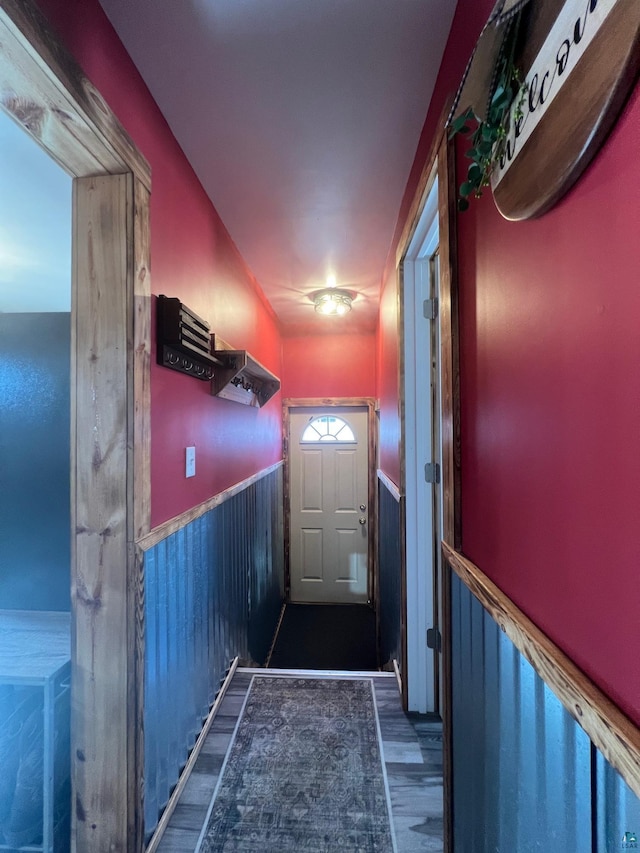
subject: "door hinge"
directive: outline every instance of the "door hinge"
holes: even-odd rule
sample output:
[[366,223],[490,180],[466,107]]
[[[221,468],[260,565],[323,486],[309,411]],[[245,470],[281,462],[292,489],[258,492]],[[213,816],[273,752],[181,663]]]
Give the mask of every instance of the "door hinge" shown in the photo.
[[426,463],[424,467],[425,479],[426,482],[432,484],[440,484],[440,467],[439,463],[435,462],[429,462],[431,463]]
[[423,311],[425,319],[434,320],[438,317],[438,311],[439,307],[437,298],[425,299],[423,305]]
[[436,628],[428,628],[427,631],[427,648],[432,649],[440,653],[442,649],[442,640],[440,631]]

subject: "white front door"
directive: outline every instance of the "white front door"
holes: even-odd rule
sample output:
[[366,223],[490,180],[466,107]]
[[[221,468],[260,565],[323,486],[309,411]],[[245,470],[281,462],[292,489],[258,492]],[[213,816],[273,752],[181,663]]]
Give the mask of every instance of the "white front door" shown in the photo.
[[368,547],[369,537],[368,476],[368,413],[365,407],[334,407],[327,410],[300,408],[291,411],[289,446],[290,512],[290,599],[295,602],[365,603],[368,599]]

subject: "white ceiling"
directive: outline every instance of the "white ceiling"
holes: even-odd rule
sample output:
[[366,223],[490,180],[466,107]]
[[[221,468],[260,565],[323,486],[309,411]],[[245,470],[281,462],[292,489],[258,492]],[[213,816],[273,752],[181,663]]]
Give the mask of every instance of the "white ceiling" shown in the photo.
[[[381,275],[457,0],[153,0],[100,0],[239,249],[275,309],[286,334],[375,328]],[[359,293],[349,317],[333,321],[315,314],[308,294],[322,287],[332,272],[338,285]]]

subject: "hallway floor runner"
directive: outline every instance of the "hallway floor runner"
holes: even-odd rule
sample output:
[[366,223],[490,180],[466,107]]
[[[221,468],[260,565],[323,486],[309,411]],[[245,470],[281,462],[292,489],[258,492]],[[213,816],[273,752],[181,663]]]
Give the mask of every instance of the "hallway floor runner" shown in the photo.
[[394,853],[396,847],[391,826],[388,787],[382,756],[379,726],[371,679],[310,678],[254,676],[231,743],[195,853],[224,853],[228,851],[260,853],[308,850],[317,853]]
[[360,605],[287,604],[269,663],[268,668],[290,669],[353,670],[358,671],[377,670],[376,634],[375,613],[369,606]]

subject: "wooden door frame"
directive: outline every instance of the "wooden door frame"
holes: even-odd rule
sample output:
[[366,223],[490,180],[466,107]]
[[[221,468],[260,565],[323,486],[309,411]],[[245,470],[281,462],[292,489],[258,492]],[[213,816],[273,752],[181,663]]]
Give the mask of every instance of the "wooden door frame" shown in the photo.
[[[444,123],[450,109],[447,104],[438,124],[438,130],[421,174],[396,252],[399,301],[398,327],[399,349],[399,386],[401,421],[401,496],[405,498],[404,481],[406,460],[404,439],[406,414],[402,380],[404,368],[404,322],[403,263],[436,176],[438,180],[438,206],[440,265],[440,340],[442,419],[442,448],[443,542],[459,553],[461,549],[461,498],[459,345],[456,203],[455,148],[445,131]],[[452,793],[451,620],[451,566],[443,554],[443,623],[442,630],[443,658],[443,675],[444,819],[444,853],[453,851]],[[402,595],[404,616],[406,612],[406,553],[404,549],[405,522],[404,515],[401,519],[403,538]],[[406,623],[403,618],[402,626],[403,674],[406,670]],[[403,701],[406,709],[406,677],[403,677]]]
[[[420,713],[435,712],[438,699],[436,684],[440,661],[437,651],[428,648],[425,639],[428,629],[440,626],[434,617],[438,603],[434,594],[437,569],[435,558],[436,529],[435,507],[440,505],[433,495],[442,488],[440,484],[427,485],[423,466],[428,462],[440,462],[439,454],[433,455],[433,439],[436,421],[440,430],[440,404],[434,406],[432,398],[433,385],[431,362],[433,328],[441,319],[427,320],[424,315],[423,300],[432,294],[431,266],[426,277],[424,271],[427,261],[423,253],[429,243],[431,253],[439,247],[439,232],[437,168],[435,163],[428,184],[427,197],[414,233],[403,259],[401,282],[399,290],[403,322],[401,392],[404,412],[411,412],[411,417],[403,419],[402,442],[401,488],[405,498],[403,502],[402,529],[404,582],[406,587],[406,645],[406,664],[403,681],[408,710]],[[428,281],[428,292],[424,290],[425,277]]]
[[284,554],[285,566],[284,570],[285,584],[284,596],[287,603],[290,599],[290,457],[289,451],[291,410],[299,408],[367,408],[368,460],[368,497],[369,511],[367,576],[368,603],[372,605],[376,598],[376,554],[378,515],[376,482],[378,437],[377,433],[376,404],[374,398],[364,397],[362,398],[284,398],[283,403],[283,459],[284,465],[283,482],[284,504]]
[[144,646],[142,563],[136,541],[150,530],[149,416],[150,412],[150,325],[149,222],[150,167],[101,96],[54,33],[34,0],[0,0],[0,94],[3,108],[74,180],[71,376],[71,657],[72,665],[71,708],[72,850],[125,850],[137,853],[144,848],[143,805],[143,680]]

